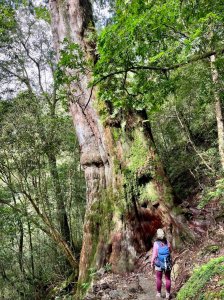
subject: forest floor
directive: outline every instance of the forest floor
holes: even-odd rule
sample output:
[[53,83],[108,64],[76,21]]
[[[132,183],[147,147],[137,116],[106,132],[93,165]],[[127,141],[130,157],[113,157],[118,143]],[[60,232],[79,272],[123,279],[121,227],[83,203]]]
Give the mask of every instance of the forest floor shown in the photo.
[[156,294],[154,277],[151,272],[149,266],[150,261],[148,255],[139,259],[143,267],[136,268],[134,272],[123,274],[122,275],[111,273],[110,272],[104,275],[102,270],[98,273],[102,272],[102,278],[95,282],[92,287],[91,290],[85,298],[85,300],[101,300],[120,299],[124,300],[129,299],[150,300],[154,300]]
[[[106,272],[104,269],[98,270],[99,279],[95,280],[90,290],[84,299],[87,300],[130,300],[134,299],[143,300],[153,300],[158,299],[154,296],[156,295],[155,277],[150,266],[151,251],[146,254],[139,257],[135,271],[130,273],[121,274],[115,274],[110,272]],[[224,256],[223,240],[217,239],[217,235],[223,239],[223,228],[217,228],[215,239],[209,239],[205,238],[203,242],[186,249],[179,253],[174,253],[174,264],[172,272],[172,288],[171,299],[175,299],[175,295],[180,288],[187,280],[190,276],[194,268],[207,262],[212,258],[220,256]],[[214,290],[218,290],[222,287],[216,285],[216,281],[212,282],[209,282],[209,289]],[[165,284],[163,281],[162,295],[165,299]]]
[[[197,236],[197,240],[196,243],[187,245],[181,251],[172,253],[173,262],[172,277],[172,288],[171,299],[174,299],[178,291],[191,276],[193,269],[206,263],[211,259],[220,256],[224,256],[224,228],[222,220],[211,222],[212,217],[210,213],[214,210],[209,209],[200,212],[200,217],[198,214],[192,221],[190,225]],[[155,281],[155,277],[150,266],[151,251],[148,252],[139,256],[134,272],[122,274],[115,274],[107,271],[103,268],[96,273],[98,274],[84,300],[130,300],[134,299],[143,300],[155,300],[156,290]],[[205,289],[208,289],[212,291],[218,291],[224,287],[218,285],[217,282],[220,282],[220,278],[215,278],[214,280],[210,280]],[[163,283],[162,297],[165,296],[164,281]],[[208,227],[204,226],[207,221]]]

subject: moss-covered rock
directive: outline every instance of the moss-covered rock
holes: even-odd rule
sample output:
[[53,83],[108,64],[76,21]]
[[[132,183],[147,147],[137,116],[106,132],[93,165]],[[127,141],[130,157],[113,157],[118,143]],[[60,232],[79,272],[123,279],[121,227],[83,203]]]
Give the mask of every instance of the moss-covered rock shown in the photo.
[[201,253],[203,256],[206,255],[214,254],[219,252],[220,248],[220,246],[218,245],[210,245],[206,246],[206,247],[202,249]]
[[[178,294],[176,300],[197,300],[218,299],[222,299],[223,292],[220,287],[220,291],[211,292],[206,290],[206,286],[208,282],[212,282],[213,278],[218,275],[218,277],[223,279],[224,275],[224,256],[212,259],[207,263],[194,270],[193,274],[187,282],[181,289]],[[213,299],[212,297],[213,294]]]

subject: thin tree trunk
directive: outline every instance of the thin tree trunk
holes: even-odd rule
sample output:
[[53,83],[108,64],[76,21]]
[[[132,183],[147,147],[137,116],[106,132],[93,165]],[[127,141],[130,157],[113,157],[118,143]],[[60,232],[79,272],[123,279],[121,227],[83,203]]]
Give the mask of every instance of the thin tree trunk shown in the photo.
[[30,256],[30,261],[31,267],[32,277],[33,281],[35,277],[35,270],[34,263],[33,250],[32,235],[31,229],[30,222],[31,221],[27,220],[28,230],[29,240]]
[[19,238],[19,250],[18,257],[21,274],[22,272],[23,276],[25,272],[23,262],[23,253],[24,237],[24,232],[23,225],[20,219],[18,221],[20,235]]
[[[64,199],[62,191],[60,179],[57,166],[57,161],[55,153],[52,151],[54,151],[51,146],[52,142],[49,138],[46,137],[44,128],[38,115],[38,123],[40,130],[40,136],[43,143],[47,143],[45,142],[48,141],[48,147],[46,147],[46,153],[48,160],[50,171],[51,176],[53,181],[54,191],[56,201],[57,209],[57,219],[60,229],[62,236],[68,245],[70,245],[74,250],[74,246],[70,232],[70,230],[68,220]],[[56,99],[57,98],[53,97],[52,103],[47,103],[49,104],[50,112],[50,116],[53,121],[56,117],[55,113],[56,105]],[[51,128],[51,132],[55,130],[55,128]],[[54,135],[53,132],[50,134]],[[47,97],[46,100],[48,101]]]
[[219,85],[219,76],[218,71],[215,65],[216,57],[215,55],[211,55],[210,57],[211,69],[212,80],[214,85],[214,90],[215,110],[217,124],[218,138],[219,153],[222,169],[224,172],[224,126],[223,119],[221,102],[220,97],[219,88],[218,83]]
[[57,163],[55,155],[52,153],[48,153],[48,159],[50,167],[50,171],[53,181],[55,191],[55,195],[57,204],[57,208],[58,222],[60,225],[60,230],[63,237],[66,242],[70,245],[71,245],[71,248],[74,248],[73,242],[71,238],[70,229],[69,227],[67,214],[66,210],[63,196],[61,187],[60,180],[57,167]]
[[24,195],[25,195],[36,212],[37,214],[46,226],[46,231],[45,229],[46,234],[51,237],[61,250],[62,252],[65,256],[73,269],[77,271],[78,263],[70,247],[66,242],[59,231],[57,230],[48,217],[45,213],[46,212],[41,212],[33,198],[26,191],[22,191]]

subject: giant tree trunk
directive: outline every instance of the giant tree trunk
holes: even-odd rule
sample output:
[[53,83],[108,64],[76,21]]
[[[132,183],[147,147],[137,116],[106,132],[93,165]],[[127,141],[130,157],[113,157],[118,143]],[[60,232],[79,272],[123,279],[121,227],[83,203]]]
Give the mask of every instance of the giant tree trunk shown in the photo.
[[[175,212],[173,204],[172,191],[155,149],[150,127],[145,113],[126,112],[116,124],[111,123],[108,112],[108,121],[102,125],[97,109],[98,105],[104,105],[96,96],[96,91],[87,87],[91,78],[89,74],[77,74],[80,79],[76,82],[72,83],[70,93],[70,109],[80,146],[81,158],[80,158],[85,174],[87,189],[86,199],[87,203],[84,228],[83,244],[80,258],[79,283],[86,281],[88,276],[88,269],[92,266],[99,268],[107,262],[111,263],[114,271],[124,271],[133,269],[137,251],[145,250],[157,228],[163,226],[171,233],[173,245],[177,242],[180,230],[187,230]],[[66,37],[80,46],[84,53],[86,59],[94,61],[95,45],[89,39],[88,34],[93,27],[91,6],[88,0],[51,0],[50,4],[52,16],[52,25],[54,41],[59,57],[60,43]]]

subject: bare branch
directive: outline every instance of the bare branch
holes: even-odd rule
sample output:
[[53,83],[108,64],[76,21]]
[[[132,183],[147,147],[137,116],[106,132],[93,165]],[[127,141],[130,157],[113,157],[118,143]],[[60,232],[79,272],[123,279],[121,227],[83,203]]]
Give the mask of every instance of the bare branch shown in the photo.
[[30,55],[30,51],[29,50],[26,46],[26,45],[22,40],[21,43],[23,47],[26,52],[28,57],[33,61],[37,68],[38,74],[38,80],[40,88],[43,94],[45,94],[44,88],[43,88],[41,80],[40,62],[38,61]]

